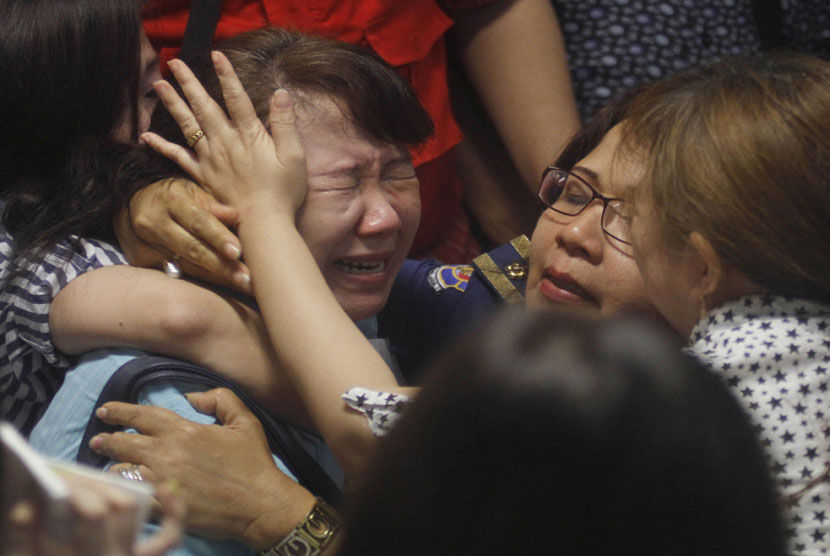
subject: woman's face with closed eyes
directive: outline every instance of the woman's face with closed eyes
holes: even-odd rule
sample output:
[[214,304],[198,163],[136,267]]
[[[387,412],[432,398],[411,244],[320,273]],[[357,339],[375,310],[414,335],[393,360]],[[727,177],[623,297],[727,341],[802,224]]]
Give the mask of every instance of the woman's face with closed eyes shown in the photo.
[[335,296],[348,315],[355,321],[375,315],[385,304],[395,278],[411,246],[420,218],[419,184],[408,151],[403,147],[375,140],[356,127],[333,100],[326,97],[315,96],[296,105],[301,140],[306,154],[308,187],[305,201],[297,216],[297,225]]
[[[629,246],[621,244],[604,233],[601,226],[603,203],[597,199],[576,216],[567,216],[548,209],[543,212],[534,231],[531,244],[530,264],[526,293],[526,303],[532,310],[550,306],[571,306],[606,315],[628,310],[656,312],[646,295],[643,281]],[[607,197],[626,198],[626,189],[635,186],[640,170],[634,161],[615,156],[620,140],[620,129],[618,125],[608,132],[597,147],[569,170],[583,179],[597,191]]]

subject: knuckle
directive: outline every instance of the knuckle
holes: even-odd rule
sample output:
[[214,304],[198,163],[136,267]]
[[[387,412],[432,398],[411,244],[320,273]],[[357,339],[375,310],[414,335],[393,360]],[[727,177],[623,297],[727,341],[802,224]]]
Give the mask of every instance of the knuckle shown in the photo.
[[228,87],[223,92],[223,96],[225,100],[226,104],[233,104],[239,102],[243,97],[242,92],[235,87]]
[[191,437],[197,434],[199,428],[197,424],[191,421],[186,421],[181,423],[179,427],[178,433],[185,437]]
[[113,448],[120,445],[129,440],[132,433],[128,433],[124,431],[117,431],[112,433],[107,437],[104,438],[103,446],[106,447]]
[[132,211],[132,222],[134,230],[140,235],[152,235],[153,231],[155,230],[154,221],[145,211],[140,209]]
[[197,261],[203,259],[206,250],[202,244],[198,240],[192,239],[184,246],[184,251],[181,255],[185,258],[192,261]]
[[233,398],[233,394],[230,389],[223,387],[215,389],[215,394],[217,398],[221,400],[226,401]]
[[[195,113],[204,113],[208,108],[210,104],[210,99],[205,95],[198,95],[190,101],[191,110]],[[188,125],[193,125],[199,127],[196,118],[189,118]]]

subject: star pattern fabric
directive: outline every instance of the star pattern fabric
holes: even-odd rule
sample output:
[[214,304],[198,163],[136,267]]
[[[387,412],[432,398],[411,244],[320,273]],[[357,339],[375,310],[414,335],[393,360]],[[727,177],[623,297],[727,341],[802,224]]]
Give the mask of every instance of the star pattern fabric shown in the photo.
[[769,464],[787,506],[786,524],[791,554],[818,555],[830,554],[830,483],[827,476],[830,463],[830,394],[830,306],[808,301],[769,295],[755,295],[734,300],[708,313],[693,330],[689,350],[714,371],[722,375],[733,392],[747,410],[767,455]]
[[354,410],[364,414],[368,418],[370,429],[375,436],[382,436],[386,434],[400,417],[408,404],[414,400],[405,394],[396,394],[385,392],[380,392],[355,386],[341,396],[348,406]]

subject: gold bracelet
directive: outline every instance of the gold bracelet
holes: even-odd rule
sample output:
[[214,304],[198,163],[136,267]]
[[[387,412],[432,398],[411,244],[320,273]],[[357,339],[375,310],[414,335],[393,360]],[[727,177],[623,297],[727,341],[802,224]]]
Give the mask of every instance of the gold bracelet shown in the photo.
[[316,556],[328,545],[341,525],[342,519],[336,511],[320,497],[316,497],[316,504],[290,534],[269,550],[260,553],[260,556]]

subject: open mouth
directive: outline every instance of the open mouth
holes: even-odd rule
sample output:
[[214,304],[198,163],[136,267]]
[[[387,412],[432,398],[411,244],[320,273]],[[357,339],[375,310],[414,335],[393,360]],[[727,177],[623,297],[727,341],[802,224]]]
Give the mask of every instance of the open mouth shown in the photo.
[[387,266],[386,261],[354,261],[336,260],[334,265],[339,271],[350,274],[368,274],[381,273],[385,271]]

